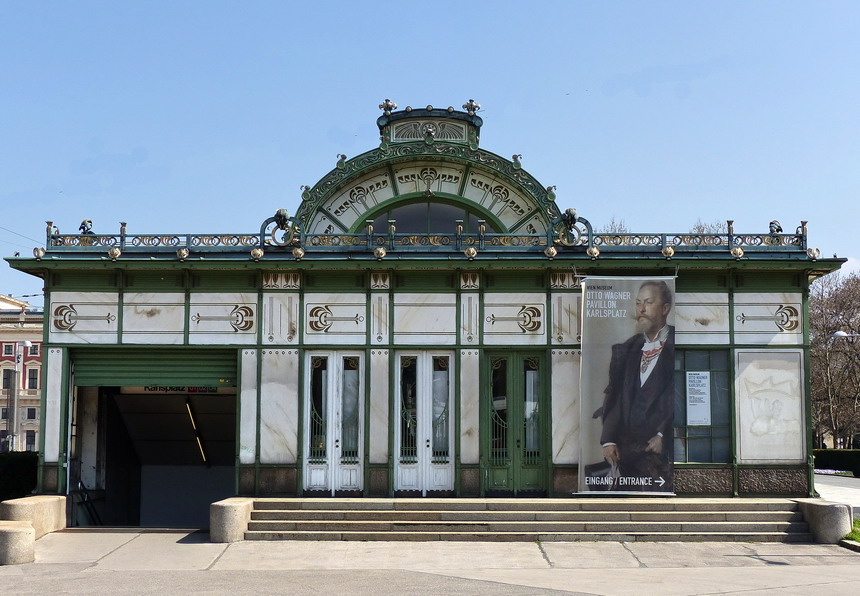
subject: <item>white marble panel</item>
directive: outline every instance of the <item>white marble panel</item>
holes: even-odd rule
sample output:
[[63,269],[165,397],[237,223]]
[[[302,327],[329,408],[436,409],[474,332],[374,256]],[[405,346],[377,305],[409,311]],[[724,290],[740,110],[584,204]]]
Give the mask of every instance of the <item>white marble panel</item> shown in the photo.
[[729,344],[729,299],[727,293],[676,293],[675,308],[676,344]]
[[552,438],[552,461],[556,464],[569,464],[578,463],[580,448],[579,442],[580,412],[580,351],[569,349],[554,349],[551,354],[552,378],[551,386]]
[[461,350],[460,357],[460,462],[464,464],[479,464],[480,453],[479,430],[480,394],[480,383],[479,350]]
[[581,343],[581,326],[580,322],[581,304],[581,293],[562,292],[551,295],[550,303],[552,322],[552,333],[551,340],[554,345],[575,345]]
[[801,350],[737,350],[735,354],[736,372],[735,390],[736,398],[738,453],[739,463],[801,463],[805,461],[805,423],[803,389],[803,354]]
[[304,326],[305,342],[312,344],[366,344],[367,319],[366,293],[339,294],[317,293],[306,293],[304,309],[305,319]]
[[256,344],[258,319],[257,293],[194,293],[190,298],[189,343],[205,345],[236,344]]
[[389,340],[389,295],[386,293],[372,293],[370,298],[371,302],[371,345],[387,344]]
[[531,293],[526,294],[508,293],[489,293],[484,295],[484,310],[482,317],[484,343],[491,345],[505,344],[542,345],[546,343],[547,327],[545,313],[545,294]]
[[264,464],[288,464],[297,462],[298,444],[298,350],[268,349],[262,351],[260,390],[260,462]]
[[[363,220],[367,211],[394,196],[394,191],[387,168],[382,168],[371,173],[345,188],[322,206],[321,211],[329,213],[328,217],[340,221],[345,228],[351,228],[359,219]],[[324,218],[315,218],[308,232],[325,234],[334,232],[335,228]]]
[[369,463],[374,464],[383,464],[388,462],[389,445],[388,441],[389,433],[389,350],[371,350],[370,365],[370,415]]
[[240,368],[241,379],[239,397],[239,459],[242,464],[255,464],[257,437],[257,366],[258,350],[245,349],[241,351]]
[[300,294],[296,293],[263,293],[263,302],[262,331],[264,344],[279,345],[286,345],[298,343]]
[[117,343],[119,311],[118,302],[119,293],[113,292],[53,292],[51,296],[50,308],[46,309],[50,314],[49,333],[50,341],[60,343],[107,344]]
[[460,299],[461,306],[460,337],[460,343],[468,345],[470,344],[475,345],[479,344],[480,320],[480,298],[478,293],[462,293]]
[[394,173],[399,194],[414,193],[418,192],[422,193],[428,190],[438,193],[458,194],[464,174],[464,168],[451,164],[445,164],[438,162],[428,162],[424,163],[411,163],[394,167]]
[[124,343],[165,344],[181,344],[184,340],[185,310],[185,295],[181,293],[139,293],[127,292],[123,297],[122,339]]
[[744,344],[797,345],[803,342],[803,317],[802,295],[798,293],[736,293],[734,311],[734,323],[735,343]]
[[47,352],[47,373],[44,379],[45,387],[45,425],[43,429],[44,443],[44,461],[53,463],[59,461],[60,444],[62,432],[61,423],[61,404],[63,400],[63,374],[64,348],[49,348]]
[[456,343],[456,294],[394,294],[394,316],[393,328],[394,342],[400,344],[449,345]]

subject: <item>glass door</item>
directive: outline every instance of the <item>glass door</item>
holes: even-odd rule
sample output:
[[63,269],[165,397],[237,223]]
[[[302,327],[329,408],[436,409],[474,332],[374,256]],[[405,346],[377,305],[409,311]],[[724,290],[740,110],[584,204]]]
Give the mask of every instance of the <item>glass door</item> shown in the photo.
[[413,353],[399,353],[397,357],[398,364],[397,395],[395,417],[395,491],[419,491],[424,496],[429,491],[453,491],[453,421],[451,415],[453,398],[452,355],[447,353],[417,352]]
[[539,354],[510,352],[505,354],[492,353],[487,356],[485,366],[487,383],[482,401],[483,441],[482,465],[485,491],[505,494],[536,493],[545,493],[546,460],[544,436],[548,429],[547,410],[543,387],[544,357]]
[[327,491],[334,495],[338,491],[362,491],[363,468],[363,442],[362,438],[363,416],[363,378],[360,354],[333,352],[324,354],[314,353],[308,354],[306,364],[307,386],[305,416],[305,454],[304,487],[306,491]]

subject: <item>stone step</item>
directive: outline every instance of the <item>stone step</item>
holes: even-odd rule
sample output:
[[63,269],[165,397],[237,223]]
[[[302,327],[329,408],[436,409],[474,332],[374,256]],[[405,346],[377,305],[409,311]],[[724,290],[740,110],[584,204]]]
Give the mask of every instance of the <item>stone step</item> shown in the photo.
[[254,499],[254,510],[329,510],[333,509],[364,510],[400,510],[515,511],[747,511],[762,511],[797,510],[797,505],[790,499],[704,499],[656,498],[621,498],[611,499],[589,498],[549,499],[466,499],[459,498],[443,499],[430,498],[408,499],[346,498],[286,498]]
[[731,522],[761,521],[772,522],[802,521],[802,515],[796,511],[647,511],[643,512],[597,511],[456,511],[435,510],[431,511],[409,510],[255,510],[251,512],[251,521],[330,520],[404,521],[608,521],[655,521],[678,522],[686,521]]
[[591,532],[556,532],[550,533],[528,532],[433,532],[313,531],[248,531],[245,535],[246,540],[270,540],[281,541],[285,540],[384,541],[471,541],[494,542],[535,542],[614,541],[618,542],[647,541],[651,542],[668,541],[700,542],[709,541],[732,542],[812,542],[812,535],[808,533],[762,532],[738,532],[734,533],[712,532],[628,532],[611,533]]
[[354,521],[335,520],[331,521],[279,521],[249,522],[248,531],[319,531],[342,532],[360,531],[365,532],[509,532],[553,533],[586,532],[611,533],[642,532],[700,532],[743,533],[808,532],[808,525],[804,522],[701,522],[689,521],[681,523],[659,522],[556,522],[477,522],[417,521],[392,522],[382,521]]

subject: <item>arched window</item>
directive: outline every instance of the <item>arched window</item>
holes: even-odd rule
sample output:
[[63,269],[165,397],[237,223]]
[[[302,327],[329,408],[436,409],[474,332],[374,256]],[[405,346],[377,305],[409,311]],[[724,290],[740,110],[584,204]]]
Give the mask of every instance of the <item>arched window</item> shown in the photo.
[[456,221],[462,219],[465,233],[476,233],[478,229],[478,221],[484,218],[486,222],[486,231],[490,233],[498,233],[495,224],[483,215],[472,211],[461,205],[450,203],[424,201],[420,202],[399,203],[373,215],[373,224],[375,232],[385,232],[388,220],[396,220],[397,233],[428,233],[449,234],[456,233]]

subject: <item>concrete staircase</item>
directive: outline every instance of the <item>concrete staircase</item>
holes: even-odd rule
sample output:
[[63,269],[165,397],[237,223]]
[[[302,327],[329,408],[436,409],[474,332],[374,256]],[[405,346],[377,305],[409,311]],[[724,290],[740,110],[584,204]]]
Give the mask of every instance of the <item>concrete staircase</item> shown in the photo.
[[795,502],[789,499],[685,499],[681,498],[481,499],[270,498],[255,500],[245,540],[513,541],[716,541],[755,542],[812,542],[812,535]]

